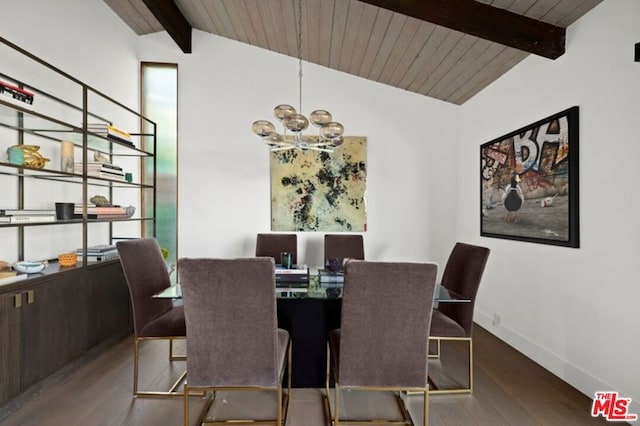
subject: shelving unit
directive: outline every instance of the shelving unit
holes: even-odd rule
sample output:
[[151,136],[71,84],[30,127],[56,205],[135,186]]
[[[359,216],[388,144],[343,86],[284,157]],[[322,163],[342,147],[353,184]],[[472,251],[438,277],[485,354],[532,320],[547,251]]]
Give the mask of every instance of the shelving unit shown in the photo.
[[[0,258],[10,263],[21,260],[48,260],[49,264],[41,273],[31,274],[24,280],[0,285],[0,410],[30,392],[30,388],[88,350],[105,344],[132,332],[128,290],[119,261],[87,262],[87,248],[94,245],[115,243],[118,239],[141,237],[145,228],[156,232],[156,124],[132,109],[91,87],[0,36],[0,81],[34,93],[33,107],[0,97],[0,209],[55,209],[55,202],[74,202],[87,206],[92,195],[103,195],[114,204],[137,207],[132,217],[112,219],[90,219],[85,207],[81,218],[41,223],[0,223]],[[43,168],[32,168],[9,162],[6,149],[15,145],[36,145],[43,156],[49,159]],[[88,173],[87,165],[97,153],[133,175],[131,182],[95,177]],[[132,145],[89,131],[87,123],[108,123],[131,133]],[[68,173],[61,170],[61,141],[72,141],[75,162],[82,164],[82,173]],[[57,254],[74,251],[82,248],[82,261],[73,267],[61,267],[57,261]],[[143,129],[135,133],[130,129]]]
[[[5,227],[17,230],[15,260],[39,260],[45,257],[55,263],[58,254],[81,247],[85,254],[82,264],[86,265],[86,248],[91,245],[113,243],[115,239],[141,235],[142,222],[151,221],[155,237],[156,198],[155,157],[156,136],[155,123],[128,107],[85,84],[0,37],[4,47],[28,59],[41,69],[66,81],[64,92],[70,95],[70,100],[43,90],[34,83],[0,71],[0,80],[35,94],[33,109],[0,98],[0,149],[4,150],[13,145],[38,145],[44,156],[50,159],[41,170],[10,163],[6,155],[0,155],[0,184],[4,188],[15,188],[14,192],[5,190],[0,200],[0,208],[25,209],[53,209],[55,202],[62,201],[81,203],[86,206],[93,195],[103,195],[115,204],[136,206],[134,217],[113,219],[90,219],[85,208],[82,219],[61,220],[45,223],[22,223],[18,224],[0,223],[0,233]],[[39,244],[37,249],[30,250],[29,241],[43,239],[42,235],[30,237],[30,228],[47,229],[58,228],[65,226],[64,234],[74,235],[73,226],[81,228],[79,240],[70,247],[56,243],[48,244],[53,252],[43,253],[43,246]],[[95,154],[107,157],[111,163],[119,165],[134,176],[132,182],[121,181],[91,176],[86,169]],[[99,135],[88,130],[87,123],[113,124],[119,127],[141,128],[145,132],[130,132],[132,140],[130,144]],[[83,173],[61,172],[60,150],[62,140],[73,142],[75,162],[83,164]],[[140,226],[117,227],[123,223],[135,223]],[[95,229],[94,224],[107,224],[106,229]]]

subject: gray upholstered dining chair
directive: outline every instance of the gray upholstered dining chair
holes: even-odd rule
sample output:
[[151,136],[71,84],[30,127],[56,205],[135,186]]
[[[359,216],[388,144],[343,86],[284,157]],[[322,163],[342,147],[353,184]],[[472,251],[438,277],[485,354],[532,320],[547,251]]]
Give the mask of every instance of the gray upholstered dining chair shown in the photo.
[[342,265],[345,258],[361,260],[365,260],[363,236],[359,234],[325,234],[324,239],[324,261],[326,266],[329,262],[329,259],[337,259],[338,265]]
[[140,359],[140,347],[143,341],[154,340],[167,340],[169,344],[169,361],[185,360],[185,356],[174,355],[173,344],[174,339],[184,339],[186,334],[184,311],[182,306],[174,306],[172,300],[155,298],[153,295],[169,287],[170,283],[169,273],[157,241],[151,237],[117,242],[116,245],[125,277],[129,290],[134,322],[134,353],[133,394],[137,396],[148,396],[183,395],[176,389],[185,377],[186,371],[180,376],[168,391],[138,390],[138,382]]
[[[279,425],[284,424],[291,387],[291,345],[288,332],[277,327],[275,280],[275,264],[271,258],[258,257],[241,259],[182,259],[178,260],[187,328],[187,368],[189,373],[184,386],[184,425],[189,425],[189,392],[214,391],[200,417],[205,420],[207,411],[215,401],[216,391],[236,391],[267,390],[276,392],[276,408],[275,419],[267,423]],[[282,385],[286,361],[288,368],[288,392],[283,392]]]
[[[326,394],[330,415],[335,426],[341,423],[362,423],[364,419],[352,419],[340,420],[340,391],[344,389],[361,390],[393,391],[400,400],[406,423],[411,421],[400,392],[423,393],[423,424],[428,425],[429,392],[428,375],[428,334],[423,333],[425,328],[429,331],[434,295],[437,265],[432,263],[413,263],[373,262],[353,260],[345,264],[345,278],[341,312],[341,328],[330,332],[327,357]],[[335,383],[333,410],[331,410],[329,388],[332,371]]]
[[288,252],[292,254],[292,264],[297,264],[297,234],[267,233],[257,233],[256,244],[255,257],[270,257],[274,259],[276,263],[281,263],[281,253]]
[[476,296],[490,252],[489,248],[459,242],[454,245],[442,275],[441,285],[466,299],[471,301],[467,303],[442,303],[433,311],[430,331],[429,335],[431,340],[436,342],[436,357],[440,357],[441,341],[464,341],[468,343],[468,386],[456,388],[438,389],[432,389],[430,393],[471,393],[473,389],[473,342],[472,338],[473,324],[473,315]]

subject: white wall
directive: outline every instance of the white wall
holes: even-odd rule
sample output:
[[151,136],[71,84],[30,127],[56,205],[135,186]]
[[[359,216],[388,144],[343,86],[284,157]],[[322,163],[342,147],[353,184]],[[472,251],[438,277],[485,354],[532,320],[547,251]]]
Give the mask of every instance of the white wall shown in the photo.
[[[251,122],[262,118],[272,120],[273,107],[281,102],[298,106],[298,60],[194,30],[192,55],[179,54],[165,33],[141,38],[140,50],[142,59],[176,61],[179,65],[179,256],[246,256],[254,254],[256,233],[270,231],[269,152],[250,130]],[[303,109],[306,114],[317,108],[328,109],[346,128],[345,135],[368,137],[368,186],[366,197],[368,212],[368,230],[365,234],[365,252],[369,259],[444,260],[450,249],[454,218],[448,214],[456,201],[451,192],[455,172],[449,161],[454,153],[454,106],[304,62],[303,67]],[[322,233],[299,233],[299,261],[316,266],[322,262]]]
[[[640,413],[640,371],[638,367],[640,310],[640,289],[636,264],[640,257],[637,184],[636,167],[640,149],[637,132],[640,88],[640,64],[633,60],[633,45],[640,41],[640,3],[636,0],[605,1],[567,30],[567,54],[554,61],[531,56],[462,107],[458,119],[460,126],[457,192],[458,196],[457,239],[476,242],[491,247],[492,253],[478,299],[476,321],[588,395],[597,390],[616,390],[634,399],[634,413]],[[478,207],[479,203],[479,145],[573,105],[580,106],[580,208],[581,248],[573,249],[479,237]],[[493,313],[501,316],[501,326],[492,327]]]
[[137,36],[111,10],[102,0],[77,1],[71,0],[48,1],[44,0],[9,0],[2,3],[3,12],[9,16],[21,17],[25,19],[4,19],[0,31],[0,35],[7,39],[98,90],[106,92],[117,100],[136,109],[138,102],[138,64],[136,46]]

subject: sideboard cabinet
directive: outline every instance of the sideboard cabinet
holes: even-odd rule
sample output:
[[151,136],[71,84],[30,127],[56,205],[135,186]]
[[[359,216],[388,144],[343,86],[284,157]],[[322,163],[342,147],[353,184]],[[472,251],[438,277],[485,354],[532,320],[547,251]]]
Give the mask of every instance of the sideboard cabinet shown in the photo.
[[128,290],[119,261],[114,260],[87,268],[76,268],[63,272],[51,273],[18,283],[0,287],[0,407],[4,403],[84,354],[88,350],[108,340],[126,336],[131,333],[131,323]]

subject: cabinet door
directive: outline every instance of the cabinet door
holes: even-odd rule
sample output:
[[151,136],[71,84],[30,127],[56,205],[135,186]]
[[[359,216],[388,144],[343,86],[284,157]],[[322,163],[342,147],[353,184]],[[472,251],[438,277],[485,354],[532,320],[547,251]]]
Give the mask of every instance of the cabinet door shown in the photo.
[[0,404],[1,404],[20,392],[20,372],[21,368],[20,349],[21,345],[20,328],[20,311],[21,307],[16,307],[16,298],[21,299],[21,293],[6,293],[0,295]]
[[27,291],[32,291],[31,300],[26,300],[21,310],[22,350],[21,386],[23,390],[54,372],[83,353],[86,346],[85,324],[84,320],[86,309],[84,302],[85,298],[82,277],[82,269],[57,275],[53,278],[29,287]]
[[116,261],[93,267],[86,271],[86,286],[88,293],[87,331],[88,347],[90,348],[114,336],[123,336],[131,332],[130,309],[130,301],[128,289],[120,263]]

